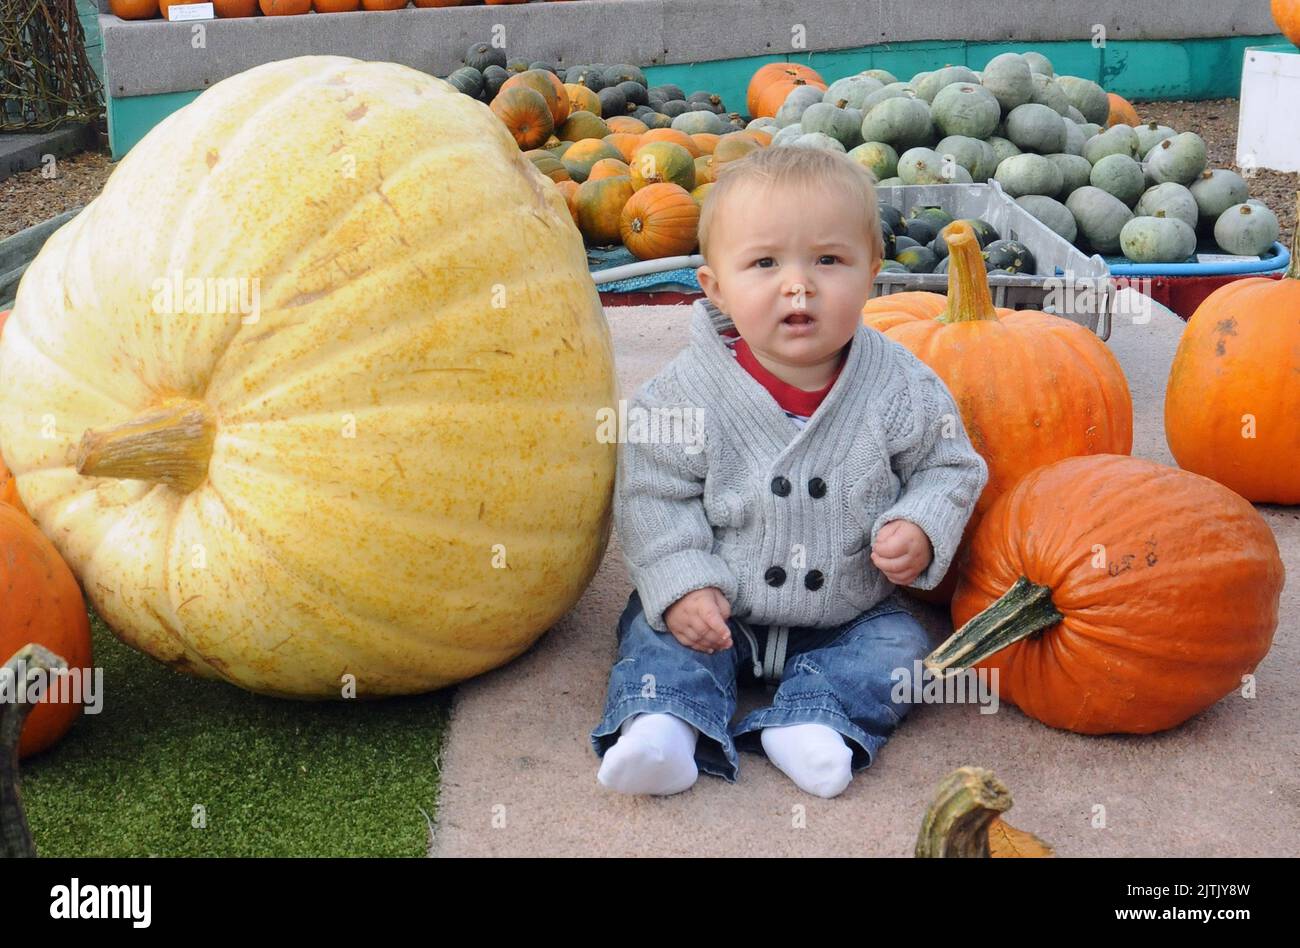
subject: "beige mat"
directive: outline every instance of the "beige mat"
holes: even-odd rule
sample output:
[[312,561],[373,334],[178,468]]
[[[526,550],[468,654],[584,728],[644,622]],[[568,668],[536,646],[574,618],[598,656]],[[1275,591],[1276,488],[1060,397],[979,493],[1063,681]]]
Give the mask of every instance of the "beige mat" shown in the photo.
[[[937,781],[957,765],[974,764],[994,770],[1011,789],[1015,803],[1009,821],[1052,842],[1061,856],[1294,856],[1300,853],[1300,609],[1300,508],[1261,507],[1280,544],[1289,575],[1275,646],[1258,670],[1258,695],[1251,701],[1234,694],[1174,731],[1147,737],[1085,737],[1047,728],[1010,707],[982,716],[974,705],[922,705],[914,709],[871,767],[859,772],[843,795],[829,802],[803,793],[761,756],[742,752],[737,784],[703,774],[691,790],[668,798],[629,797],[607,791],[594,779],[599,762],[587,737],[601,717],[608,672],[616,650],[615,624],[631,589],[615,536],[597,576],[575,608],[530,651],[512,664],[460,687],[442,763],[442,790],[432,853],[443,856],[640,855],[910,855],[922,814]],[[1158,305],[1147,324],[1121,319],[1109,341],[1128,374],[1135,407],[1135,455],[1171,464],[1162,426],[1164,382],[1183,323]],[[622,393],[629,394],[687,344],[690,308],[679,306],[608,308]],[[938,642],[951,631],[945,615],[916,606]],[[741,711],[762,696],[742,694]]]

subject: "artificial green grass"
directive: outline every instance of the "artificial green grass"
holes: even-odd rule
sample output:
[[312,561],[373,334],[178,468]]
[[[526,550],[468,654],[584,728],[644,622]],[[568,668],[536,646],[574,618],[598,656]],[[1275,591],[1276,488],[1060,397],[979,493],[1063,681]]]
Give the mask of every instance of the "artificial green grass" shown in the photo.
[[[82,715],[59,745],[22,763],[22,796],[40,856],[424,856],[430,832],[423,811],[434,818],[439,781],[439,759],[453,688],[421,696],[373,701],[299,702],[257,696],[230,685],[180,674],[119,642],[91,608],[94,664],[103,668],[103,707],[98,715]],[[196,828],[196,806],[203,808],[207,826]]]

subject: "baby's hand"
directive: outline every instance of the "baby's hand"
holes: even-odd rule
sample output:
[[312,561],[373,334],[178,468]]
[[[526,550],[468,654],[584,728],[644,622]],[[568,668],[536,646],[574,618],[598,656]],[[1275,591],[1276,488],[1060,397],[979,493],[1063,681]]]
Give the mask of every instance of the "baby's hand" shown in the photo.
[[717,587],[707,587],[685,594],[664,612],[664,621],[672,635],[683,645],[711,654],[731,647],[732,641],[726,621],[730,616],[730,603]]
[[882,527],[872,548],[871,560],[893,584],[901,586],[910,584],[927,568],[933,557],[933,550],[928,537],[922,529],[907,520],[893,520]]

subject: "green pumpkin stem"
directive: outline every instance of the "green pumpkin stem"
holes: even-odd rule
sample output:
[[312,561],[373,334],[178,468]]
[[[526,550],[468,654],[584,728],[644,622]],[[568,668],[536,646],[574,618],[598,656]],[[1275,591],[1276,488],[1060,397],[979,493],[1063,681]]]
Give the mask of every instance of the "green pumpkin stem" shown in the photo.
[[955,675],[1022,639],[1062,621],[1063,616],[1052,603],[1050,587],[1038,585],[1021,576],[1010,589],[978,615],[974,616],[925,659],[924,666],[940,676]]
[[1284,277],[1291,279],[1300,279],[1300,190],[1296,191],[1297,221],[1292,237],[1291,256],[1290,263]]
[[923,819],[914,852],[915,858],[986,858],[990,856],[989,825],[1012,806],[1010,792],[991,771],[973,767],[961,767],[947,776],[941,783]]
[[[19,774],[19,741],[27,717],[41,695],[28,693],[33,700],[14,701],[8,700],[0,701],[0,858],[35,857],[37,853],[22,805]],[[16,689],[19,679],[27,680],[33,670],[39,670],[46,679],[52,671],[68,668],[66,661],[40,645],[28,644],[20,649],[4,664],[2,673],[7,679],[5,689]]]
[[972,322],[982,320],[997,320],[998,316],[992,301],[980,245],[970,225],[963,221],[957,221],[945,228],[945,236],[951,258],[948,271],[948,306],[937,318],[942,323]]
[[76,463],[78,473],[89,476],[135,479],[167,484],[180,491],[188,493],[198,487],[206,478],[215,435],[215,424],[204,402],[176,397],[123,423],[85,432],[79,445]]

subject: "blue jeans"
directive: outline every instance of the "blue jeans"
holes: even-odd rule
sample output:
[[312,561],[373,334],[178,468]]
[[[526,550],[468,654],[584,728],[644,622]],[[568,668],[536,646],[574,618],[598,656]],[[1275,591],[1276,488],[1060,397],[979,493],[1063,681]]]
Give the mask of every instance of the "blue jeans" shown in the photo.
[[[621,723],[640,712],[669,712],[695,726],[700,732],[695,761],[700,770],[735,782],[739,769],[737,749],[762,753],[760,734],[763,728],[813,722],[824,724],[842,734],[853,751],[852,771],[868,767],[911,706],[891,700],[894,668],[907,669],[910,678],[914,662],[932,651],[927,632],[902,606],[896,593],[854,619],[829,629],[769,627],[729,618],[733,647],[710,654],[682,645],[668,632],[660,633],[648,626],[638,592],[634,590],[618,623],[618,659],[611,670],[603,720],[590,736],[594,752],[601,757],[618,740]],[[737,682],[741,670],[775,688],[771,706],[750,712],[734,726],[729,723],[736,710]]]

